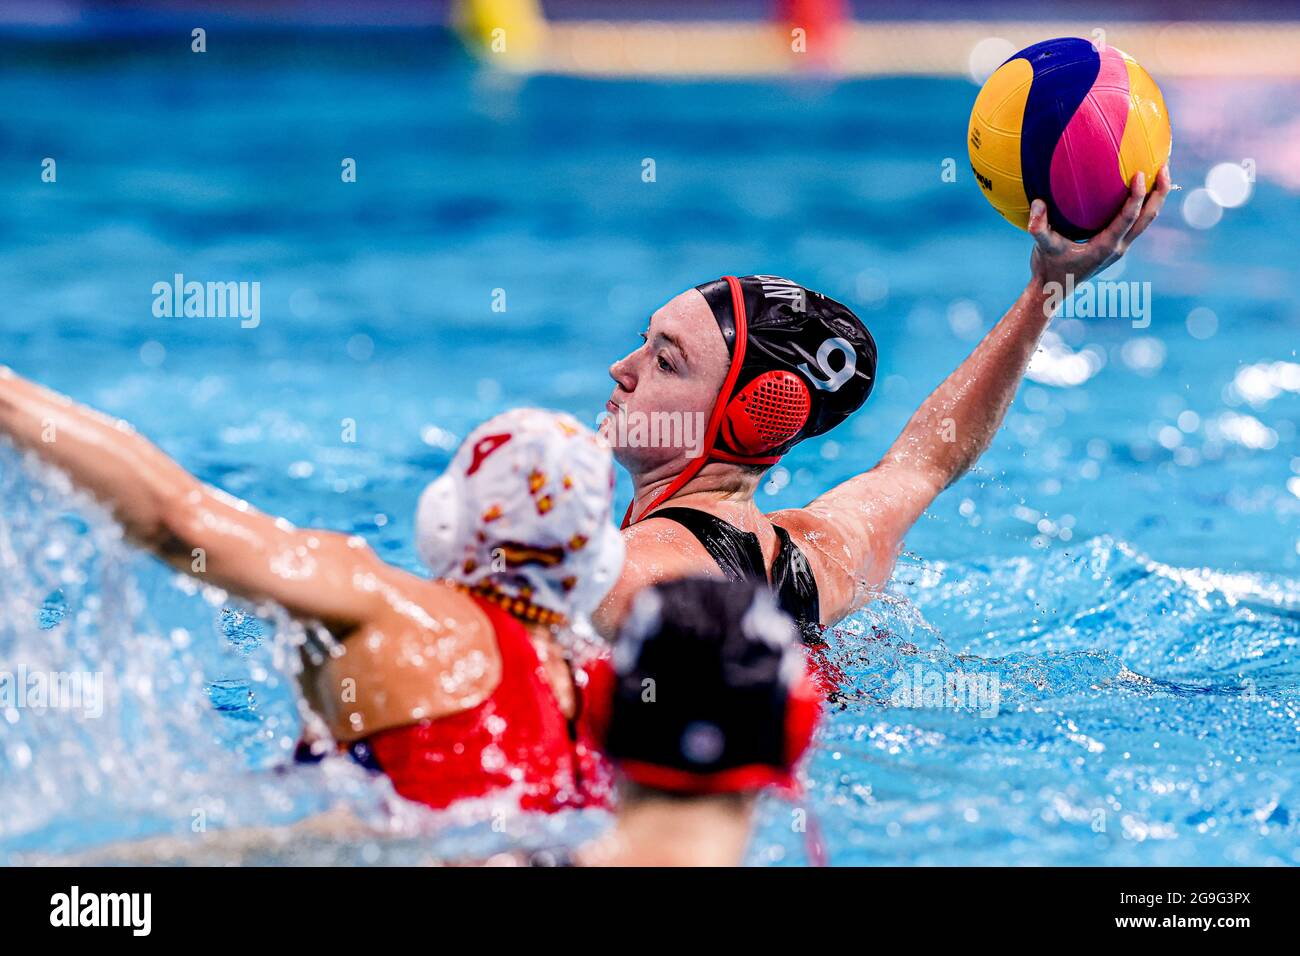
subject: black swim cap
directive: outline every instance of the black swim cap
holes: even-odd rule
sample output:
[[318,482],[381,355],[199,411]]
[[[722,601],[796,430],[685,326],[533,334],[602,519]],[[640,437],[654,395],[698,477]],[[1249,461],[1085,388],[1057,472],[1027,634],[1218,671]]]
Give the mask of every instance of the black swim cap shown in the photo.
[[[868,329],[849,308],[832,299],[778,276],[753,275],[741,278],[729,276],[695,287],[704,296],[726,341],[732,361],[705,431],[705,451],[637,516],[638,520],[669,499],[711,460],[770,466],[801,440],[828,432],[864,404],[874,384],[878,349]],[[623,526],[633,517],[630,505]]]
[[792,785],[795,766],[810,742],[821,700],[809,680],[794,623],[776,604],[768,588],[753,583],[689,577],[640,590],[614,644],[611,668],[593,672],[589,691],[595,728],[606,752],[624,776],[646,787],[682,793],[723,793]]
[[756,464],[772,464],[798,442],[823,433],[838,425],[864,403],[874,384],[878,350],[868,329],[850,309],[838,302],[780,276],[754,275],[741,278],[727,277],[695,287],[706,297],[732,356],[732,370],[720,396],[727,404],[714,452],[715,457]]

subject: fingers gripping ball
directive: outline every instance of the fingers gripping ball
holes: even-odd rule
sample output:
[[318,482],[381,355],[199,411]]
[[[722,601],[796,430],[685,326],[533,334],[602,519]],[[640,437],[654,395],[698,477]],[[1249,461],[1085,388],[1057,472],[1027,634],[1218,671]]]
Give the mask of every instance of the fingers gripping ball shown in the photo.
[[1044,200],[1052,228],[1070,239],[1085,240],[1102,230],[1122,207],[1132,179],[1140,170],[1150,185],[1169,158],[1172,140],[1169,120],[1160,90],[1142,67],[1119,49],[1076,38],[1059,38],[1038,43],[1018,52],[992,74],[977,97],[969,122],[968,146],[971,165],[984,197],[1011,223],[1026,230],[1032,199]]

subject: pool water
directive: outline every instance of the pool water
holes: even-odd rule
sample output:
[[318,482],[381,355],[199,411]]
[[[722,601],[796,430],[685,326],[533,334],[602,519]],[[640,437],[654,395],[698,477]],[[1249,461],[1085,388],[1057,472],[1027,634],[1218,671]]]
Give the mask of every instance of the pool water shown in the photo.
[[[1028,241],[986,206],[962,156],[974,85],[961,79],[639,84],[483,73],[440,34],[227,36],[202,56],[159,39],[1,45],[0,198],[0,362],[132,423],[200,477],[291,521],[363,534],[387,561],[418,571],[411,535],[416,496],[476,421],[521,403],[561,408],[593,423],[610,389],[606,366],[634,345],[649,312],[681,289],[727,272],[787,274],[858,306],[881,346],[880,386],[852,422],[790,454],[763,489],[765,506],[791,507],[876,462],[916,406],[1017,296],[1027,276]],[[765,800],[751,862],[802,863],[798,808],[818,822],[834,864],[1300,864],[1300,448],[1300,313],[1295,294],[1300,184],[1279,160],[1300,138],[1296,87],[1219,82],[1165,84],[1175,130],[1174,179],[1187,187],[1110,278],[1151,283],[1150,326],[1119,318],[1058,320],[994,445],[972,473],[946,492],[911,534],[888,595],[832,633],[832,653],[849,681],[820,731],[801,805]],[[101,509],[6,446],[0,448],[0,670],[84,670],[104,674],[103,716],[0,708],[0,860],[86,851],[119,839],[288,822],[337,803],[382,820],[392,792],[343,761],[285,769],[301,720],[277,659],[291,623],[182,578],[128,547]],[[260,282],[260,320],[154,317],[152,287],[180,273],[190,280]],[[1181,205],[1216,162],[1258,160],[1251,200],[1203,231],[1187,224]],[[997,681],[998,701],[899,699],[899,677],[962,674]],[[418,843],[439,856],[484,854],[503,839],[467,810]],[[604,821],[594,815],[520,823],[515,838],[576,841]],[[398,861],[410,847],[366,843],[364,862]],[[43,158],[57,161],[57,182],[41,182]],[[356,183],[341,179],[344,159],[356,160]]]

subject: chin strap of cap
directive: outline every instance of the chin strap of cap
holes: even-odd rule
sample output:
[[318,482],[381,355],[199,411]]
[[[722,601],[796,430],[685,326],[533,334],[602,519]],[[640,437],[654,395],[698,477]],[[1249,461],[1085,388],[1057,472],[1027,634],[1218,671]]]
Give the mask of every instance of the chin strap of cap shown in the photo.
[[726,412],[744,363],[748,333],[748,321],[742,287],[737,277],[728,275],[724,277],[730,288],[732,296],[734,326],[731,344],[731,361],[727,375],[716,399],[707,424],[705,444],[700,455],[690,462],[670,484],[633,518],[634,501],[628,505],[621,527],[628,528],[678,493],[711,459],[737,463],[770,465],[778,461],[781,456],[747,456],[735,455],[715,448]]

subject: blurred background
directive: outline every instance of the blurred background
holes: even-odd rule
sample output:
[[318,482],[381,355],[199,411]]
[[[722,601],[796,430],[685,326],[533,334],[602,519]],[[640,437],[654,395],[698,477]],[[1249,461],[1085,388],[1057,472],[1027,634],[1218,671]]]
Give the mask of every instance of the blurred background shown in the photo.
[[[768,474],[762,505],[792,507],[875,463],[914,409],[1015,300],[1028,276],[1029,240],[985,204],[966,162],[966,122],[981,81],[1018,48],[1052,36],[1101,38],[1133,55],[1161,85],[1173,123],[1173,194],[1160,220],[1106,277],[1151,283],[1151,325],[1120,319],[1057,319],[993,448],[914,530],[888,600],[849,622],[840,649],[858,695],[827,727],[809,773],[835,861],[866,863],[1300,863],[1296,820],[1300,534],[1300,311],[1295,292],[1300,215],[1300,29],[1292,3],[1102,2],[720,2],[210,3],[11,0],[0,9],[0,269],[0,362],[132,423],[202,478],[296,523],[363,533],[388,560],[418,571],[410,530],[417,495],[472,425],[521,403],[563,408],[594,424],[611,387],[606,366],[634,346],[650,312],[681,290],[724,273],[783,273],[856,307],[881,345],[880,383],[865,409],[834,434],[804,444]],[[298,732],[291,697],[274,667],[274,635],[288,626],[185,582],[125,549],[104,516],[7,448],[0,448],[0,668],[31,660],[116,674],[109,719],[72,728],[24,715],[0,723],[0,854],[75,849],[125,835],[186,830],[194,807],[206,807],[215,826],[289,820],[337,799],[374,802],[374,786],[344,769],[267,778]],[[988,666],[1008,687],[1001,719],[889,708],[890,675],[918,655],[939,667]],[[155,316],[153,286],[180,273],[188,280],[260,282],[260,321]],[[785,808],[771,808],[753,862],[801,862]]]

